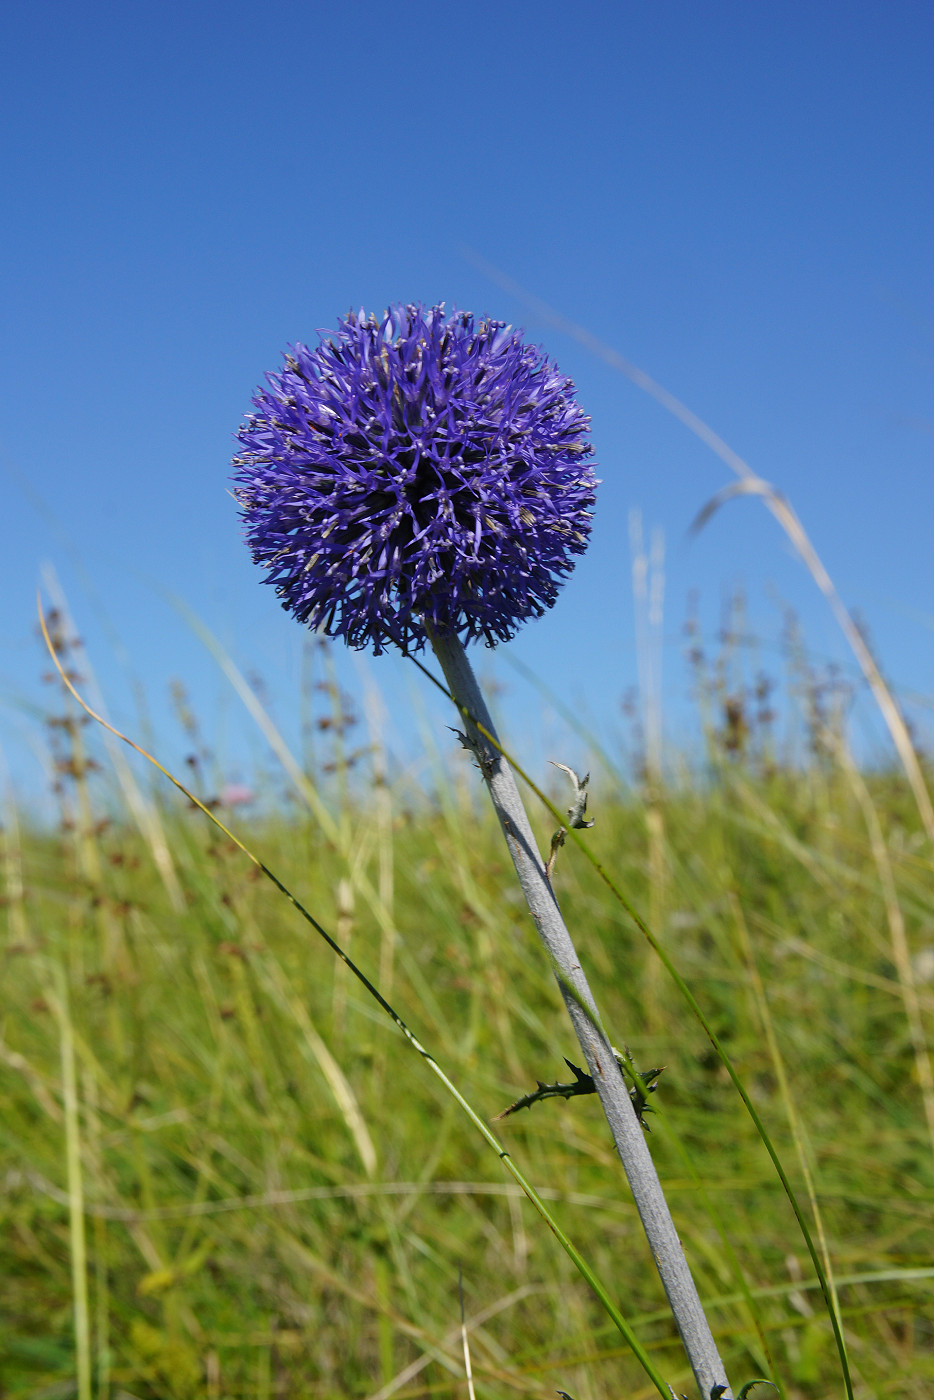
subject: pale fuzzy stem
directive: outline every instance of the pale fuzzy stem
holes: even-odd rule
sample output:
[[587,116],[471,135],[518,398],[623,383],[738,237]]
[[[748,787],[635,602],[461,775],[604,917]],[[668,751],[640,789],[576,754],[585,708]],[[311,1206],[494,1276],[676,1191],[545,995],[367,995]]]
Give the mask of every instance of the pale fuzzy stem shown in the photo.
[[724,1400],[731,1398],[726,1375],[685,1258],[645,1138],[608,1039],[603,1032],[594,1000],[553,892],[509,764],[483,736],[472,721],[476,720],[493,738],[497,735],[463,647],[456,635],[429,636],[451,694],[462,713],[467,738],[478,758],[532,917],[549,956],[570,1017],[602,1104],[673,1314],[702,1397],[709,1400],[713,1386],[724,1386]]

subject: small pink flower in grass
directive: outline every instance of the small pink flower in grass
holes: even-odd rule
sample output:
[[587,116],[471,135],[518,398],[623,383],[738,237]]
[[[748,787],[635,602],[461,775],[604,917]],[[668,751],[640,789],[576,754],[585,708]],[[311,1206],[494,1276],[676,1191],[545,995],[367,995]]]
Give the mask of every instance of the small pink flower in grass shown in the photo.
[[219,800],[221,806],[232,808],[251,804],[256,801],[256,796],[252,789],[242,784],[232,783],[227,785],[222,789]]

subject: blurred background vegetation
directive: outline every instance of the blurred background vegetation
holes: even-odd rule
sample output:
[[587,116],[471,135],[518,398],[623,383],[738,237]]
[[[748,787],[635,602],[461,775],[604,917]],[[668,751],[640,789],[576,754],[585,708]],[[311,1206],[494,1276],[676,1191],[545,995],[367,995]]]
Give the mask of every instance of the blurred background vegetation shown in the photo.
[[[54,680],[46,729],[60,820],[44,828],[7,805],[2,826],[4,1007],[0,1045],[0,1394],[35,1399],[77,1395],[76,1346],[87,1349],[96,1398],[466,1396],[458,1275],[462,1278],[476,1396],[642,1397],[654,1393],[585,1286],[489,1149],[362,988],[240,852],[125,749],[111,748]],[[592,847],[662,939],[725,1043],[811,1213],[834,1275],[858,1396],[928,1397],[931,1390],[931,850],[902,771],[857,766],[847,744],[848,693],[839,676],[814,670],[790,624],[782,677],[750,674],[737,623],[710,652],[690,627],[686,643],[705,746],[692,756],[664,751],[644,708],[627,757],[603,753],[594,760]],[[184,780],[231,825],[349,950],[486,1119],[543,1080],[563,1079],[575,1044],[474,769],[443,732],[416,779],[392,766],[315,651],[307,752],[294,760],[285,803],[282,769],[225,787],[180,686],[174,702],[191,749]],[[560,853],[555,883],[612,1037],[644,1068],[664,1067],[650,1120],[652,1150],[731,1376],[775,1374],[791,1400],[843,1393],[830,1327],[794,1220],[767,1158],[719,1062],[640,935],[572,847]],[[495,1126],[680,1392],[692,1383],[596,1099],[542,1103]],[[64,613],[52,616],[56,645],[76,677],[83,659]],[[544,846],[554,824],[545,812],[532,813]]]

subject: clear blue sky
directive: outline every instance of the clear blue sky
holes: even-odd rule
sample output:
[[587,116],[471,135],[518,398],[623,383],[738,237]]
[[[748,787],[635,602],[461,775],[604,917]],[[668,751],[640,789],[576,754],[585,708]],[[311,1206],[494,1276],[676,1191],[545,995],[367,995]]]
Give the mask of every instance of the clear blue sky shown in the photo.
[[[866,620],[881,662],[925,734],[931,688],[930,153],[930,15],[921,0],[750,3],[612,0],[601,3],[244,3],[48,3],[6,7],[1,70],[0,475],[0,743],[24,793],[44,782],[29,744],[43,663],[34,638],[34,596],[43,560],[55,564],[115,716],[138,730],[132,680],[141,682],[163,752],[185,752],[166,694],[171,676],[183,678],[230,774],[250,768],[239,718],[211,659],[159,590],[174,591],[225,641],[242,667],[263,673],[282,726],[294,734],[301,629],[280,608],[244,549],[227,481],[233,434],[256,385],[292,340],[311,340],[351,306],[380,310],[393,300],[441,301],[524,325],[574,379],[592,423],[602,485],[592,545],[549,617],[526,626],[510,649],[609,733],[636,672],[627,518],[633,506],[666,536],[665,707],[669,736],[680,741],[688,721],[681,629],[694,590],[707,634],[717,632],[724,593],[742,580],[767,667],[777,671],[784,605],[796,607],[813,652],[850,663],[826,607],[761,503],[733,502],[690,544],[685,535],[698,509],[732,477],[725,465],[650,399],[572,338],[547,326],[466,257],[465,246],[665,384],[792,500],[846,602]],[[403,662],[383,657],[364,668],[385,693],[405,751],[412,703]],[[496,655],[508,725],[520,741],[542,706]],[[359,691],[361,669],[342,654],[339,673]]]

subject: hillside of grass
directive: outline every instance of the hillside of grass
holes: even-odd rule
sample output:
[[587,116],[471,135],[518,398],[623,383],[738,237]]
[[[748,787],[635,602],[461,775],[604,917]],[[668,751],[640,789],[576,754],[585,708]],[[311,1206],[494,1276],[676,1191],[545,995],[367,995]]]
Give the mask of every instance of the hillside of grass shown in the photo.
[[[204,816],[169,788],[154,803],[125,778],[87,768],[97,741],[72,707],[56,720],[61,823],[42,831],[6,811],[2,832],[4,1009],[0,1039],[0,1395],[37,1399],[76,1395],[76,1335],[90,1348],[94,1396],[148,1400],[239,1397],[465,1397],[459,1277],[477,1398],[571,1396],[576,1400],[632,1400],[655,1393],[600,1308],[493,1153],[396,1028],[286,900]],[[601,773],[588,843],[659,936],[725,1045],[788,1170],[834,1281],[858,1397],[927,1397],[931,1392],[931,851],[902,773],[860,770],[841,743],[826,742],[795,766],[763,759],[723,706],[719,731],[692,776],[627,786]],[[364,969],[482,1117],[491,1120],[540,1081],[570,1080],[576,1045],[476,775],[465,761],[428,801],[364,760],[349,788],[309,772],[287,815],[220,814]],[[774,1376],[789,1400],[844,1394],[831,1329],[801,1235],[768,1157],[719,1059],[633,922],[571,844],[559,856],[554,883],[612,1038],[644,1069],[663,1069],[648,1121],[652,1151],[731,1377]],[[692,1382],[596,1098],[543,1101],[493,1125],[680,1394]],[[554,821],[532,807],[543,846]]]

